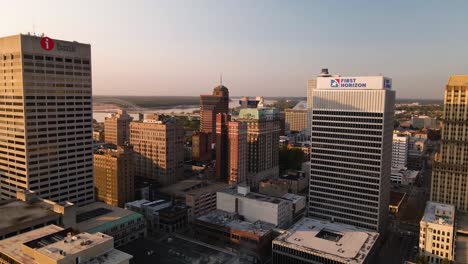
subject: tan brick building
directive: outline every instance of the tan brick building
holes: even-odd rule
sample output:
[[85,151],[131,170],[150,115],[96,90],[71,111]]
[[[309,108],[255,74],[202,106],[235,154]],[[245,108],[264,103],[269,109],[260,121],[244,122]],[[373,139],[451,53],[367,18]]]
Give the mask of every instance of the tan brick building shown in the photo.
[[128,147],[119,147],[116,149],[100,149],[94,153],[94,178],[96,194],[97,199],[107,204],[124,208],[126,202],[133,201],[135,198],[135,174],[133,158],[134,158],[134,153],[132,149]]
[[119,109],[117,113],[114,114],[110,117],[106,117],[104,123],[104,139],[106,143],[114,144],[119,146],[128,143],[130,140],[130,122],[134,119],[124,110]]
[[16,35],[8,37],[0,38],[0,100],[0,199],[14,198],[17,190],[31,189],[44,198],[59,202],[69,201],[81,205],[94,201],[93,170],[92,108],[91,51],[90,45],[29,35]]
[[184,133],[183,128],[173,123],[165,123],[161,121],[154,121],[150,122],[131,122],[130,127],[130,143],[134,146],[135,160],[136,176],[156,181],[164,186],[175,183],[183,177],[184,145],[183,147]]
[[289,130],[292,132],[301,132],[306,130],[307,124],[307,110],[302,110],[286,109],[285,112],[285,121],[289,126]]
[[468,126],[468,91],[468,75],[462,76],[451,76],[446,87],[445,92],[443,123],[441,141],[440,154],[436,156],[433,168],[431,192],[431,200],[437,202],[456,205],[457,210],[468,211]]
[[232,185],[244,182],[247,180],[247,168],[248,164],[247,155],[248,148],[247,147],[247,127],[246,123],[239,122],[235,121],[227,122],[228,132],[227,148],[229,161],[228,166],[228,183]]

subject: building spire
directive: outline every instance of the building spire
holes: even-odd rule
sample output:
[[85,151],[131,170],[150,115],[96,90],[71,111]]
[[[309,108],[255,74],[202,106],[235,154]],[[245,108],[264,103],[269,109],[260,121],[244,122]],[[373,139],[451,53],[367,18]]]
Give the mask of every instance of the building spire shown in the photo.
[[222,86],[222,72],[220,75],[220,86]]

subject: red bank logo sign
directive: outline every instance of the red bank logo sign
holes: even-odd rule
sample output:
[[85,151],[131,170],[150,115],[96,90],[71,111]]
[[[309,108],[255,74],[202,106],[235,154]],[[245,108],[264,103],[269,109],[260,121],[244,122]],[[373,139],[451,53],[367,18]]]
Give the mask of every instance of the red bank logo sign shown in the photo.
[[43,37],[42,39],[41,37],[40,44],[41,46],[44,50],[49,51],[53,49],[54,47],[54,41],[51,39],[47,37]]

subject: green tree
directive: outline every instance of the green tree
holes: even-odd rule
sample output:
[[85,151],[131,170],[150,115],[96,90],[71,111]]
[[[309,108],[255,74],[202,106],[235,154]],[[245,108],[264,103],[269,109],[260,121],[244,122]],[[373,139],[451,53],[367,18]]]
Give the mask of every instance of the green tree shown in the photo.
[[279,154],[279,162],[280,172],[283,173],[289,169],[294,170],[299,170],[301,169],[305,154],[304,153],[301,149],[296,148],[288,149],[287,146],[284,146],[280,149]]

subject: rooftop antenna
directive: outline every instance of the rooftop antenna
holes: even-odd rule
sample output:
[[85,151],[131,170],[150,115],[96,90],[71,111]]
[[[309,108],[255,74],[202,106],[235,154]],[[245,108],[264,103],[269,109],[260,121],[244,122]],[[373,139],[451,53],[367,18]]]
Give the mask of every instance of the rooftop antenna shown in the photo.
[[222,86],[222,72],[220,75],[220,86]]

